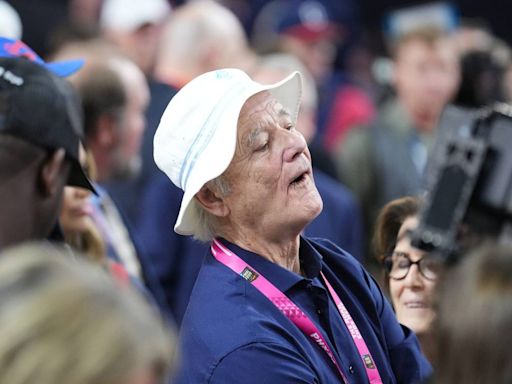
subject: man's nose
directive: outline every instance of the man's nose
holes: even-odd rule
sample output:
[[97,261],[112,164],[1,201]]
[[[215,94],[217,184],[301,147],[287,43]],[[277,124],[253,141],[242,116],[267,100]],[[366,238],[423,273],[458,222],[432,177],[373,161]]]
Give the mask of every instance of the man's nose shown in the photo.
[[284,157],[284,161],[287,162],[293,161],[296,157],[305,152],[307,148],[307,144],[302,134],[295,130],[293,131],[287,131],[285,141],[286,139],[286,145],[285,150],[283,155]]

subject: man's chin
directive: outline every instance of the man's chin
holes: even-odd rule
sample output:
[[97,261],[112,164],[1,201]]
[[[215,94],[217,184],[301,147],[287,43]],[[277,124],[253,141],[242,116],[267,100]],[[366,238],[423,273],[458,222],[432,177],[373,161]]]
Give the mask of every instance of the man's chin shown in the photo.
[[318,198],[308,204],[303,205],[301,209],[304,210],[304,215],[302,219],[303,226],[302,230],[303,230],[315,219],[319,216],[322,211],[323,207],[323,203],[320,197],[319,195]]
[[309,196],[307,197],[311,200],[305,204],[303,208],[307,209],[308,213],[311,217],[310,221],[312,221],[318,216],[319,216],[323,209],[323,202],[321,197],[318,191],[315,186],[315,190],[311,191]]

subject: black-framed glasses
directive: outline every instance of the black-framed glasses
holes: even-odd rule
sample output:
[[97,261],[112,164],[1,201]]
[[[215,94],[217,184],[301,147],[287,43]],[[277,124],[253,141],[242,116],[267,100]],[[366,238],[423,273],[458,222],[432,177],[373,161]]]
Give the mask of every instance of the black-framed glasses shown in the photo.
[[384,259],[384,265],[390,278],[397,280],[401,280],[406,277],[412,265],[417,265],[420,274],[427,279],[432,281],[436,280],[442,269],[442,263],[440,259],[436,257],[428,255],[423,256],[419,261],[412,261],[407,253],[403,252],[393,252],[393,254]]

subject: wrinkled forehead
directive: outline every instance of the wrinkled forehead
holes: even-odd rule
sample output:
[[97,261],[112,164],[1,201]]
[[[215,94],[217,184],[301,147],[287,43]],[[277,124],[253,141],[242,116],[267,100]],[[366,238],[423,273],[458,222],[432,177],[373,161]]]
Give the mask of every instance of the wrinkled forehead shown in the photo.
[[276,109],[276,104],[282,108],[281,104],[279,103],[269,91],[262,91],[253,95],[246,100],[241,109],[239,117],[239,121],[244,119],[247,115],[264,111]]
[[237,133],[238,137],[242,137],[252,130],[259,128],[261,129],[261,125],[267,124],[271,122],[277,122],[286,119],[291,120],[290,112],[284,108],[282,104],[268,91],[262,91],[248,98],[241,109],[238,120],[237,129]]

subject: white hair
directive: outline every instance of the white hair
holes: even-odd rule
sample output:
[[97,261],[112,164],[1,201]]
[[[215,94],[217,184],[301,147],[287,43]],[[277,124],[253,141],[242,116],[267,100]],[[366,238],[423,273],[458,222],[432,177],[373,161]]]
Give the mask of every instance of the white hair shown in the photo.
[[[165,77],[166,72],[171,69],[180,72],[199,72],[193,76],[221,67],[239,67],[238,62],[244,59],[243,55],[249,50],[248,42],[241,23],[232,11],[212,0],[202,0],[188,3],[176,10],[166,23],[162,33],[155,71]],[[214,51],[215,63],[208,62],[207,56],[211,56]],[[215,68],[209,66],[215,64]]]
[[[196,210],[198,220],[197,228],[193,236],[194,239],[204,242],[209,242],[219,235],[217,231],[218,222],[216,216],[207,211],[204,207],[199,204],[194,204],[192,208]],[[230,186],[222,175],[210,181],[206,184],[211,190],[222,196],[227,196],[231,191]]]

